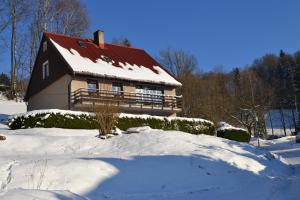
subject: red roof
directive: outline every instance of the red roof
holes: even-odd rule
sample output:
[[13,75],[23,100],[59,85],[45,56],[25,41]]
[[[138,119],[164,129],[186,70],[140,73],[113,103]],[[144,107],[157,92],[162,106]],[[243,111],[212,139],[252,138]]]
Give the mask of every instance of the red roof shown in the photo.
[[[157,62],[142,49],[140,49],[129,47],[121,46],[113,44],[109,44],[105,43],[103,50],[90,39],[75,37],[67,36],[59,34],[49,33],[47,32],[43,34],[47,37],[51,39],[58,44],[68,50],[73,49],[77,51],[82,57],[88,58],[94,62],[104,56],[109,58],[114,61],[113,65],[116,67],[121,67],[118,62],[124,63],[128,63],[132,65],[143,66],[152,70],[153,72],[158,73],[157,70],[152,66],[161,66]],[[85,45],[83,46],[79,45],[79,41]]]

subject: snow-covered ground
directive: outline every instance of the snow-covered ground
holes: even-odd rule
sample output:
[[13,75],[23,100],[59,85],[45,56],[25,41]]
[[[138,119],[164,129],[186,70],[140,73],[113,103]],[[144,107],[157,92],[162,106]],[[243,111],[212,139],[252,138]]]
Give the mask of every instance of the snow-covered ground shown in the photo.
[[[276,109],[272,110],[265,116],[266,125],[268,134],[270,135],[275,134],[273,135],[283,136],[285,135],[284,131],[281,117],[280,110]],[[286,129],[286,133],[287,135],[291,135],[294,130],[293,113],[291,109],[284,109],[283,111],[284,121]],[[272,130],[272,126],[273,128],[273,133]]]
[[[279,194],[285,197],[285,199],[299,199],[300,193],[299,187],[300,185],[300,144],[295,143],[295,136],[287,136],[289,137],[285,137],[274,140],[260,140],[260,143],[263,148],[268,150],[273,153],[280,156],[285,159],[285,160],[293,169],[293,174],[287,178],[288,182],[289,183],[285,186],[284,193]],[[252,141],[252,145],[253,144],[257,146],[257,141]]]
[[26,105],[24,102],[8,101],[0,92],[0,129],[3,128],[7,128],[6,124],[5,126],[4,124],[8,117],[8,116],[19,113],[23,113],[26,112]]
[[[298,199],[300,193],[295,185],[296,174],[294,168],[288,165],[284,159],[265,150],[248,144],[231,141],[213,136],[199,135],[193,135],[176,131],[165,131],[146,128],[135,134],[125,134],[105,140],[98,139],[96,130],[72,130],[52,128],[48,129],[42,128],[10,130],[4,124],[0,129],[0,135],[4,135],[7,139],[0,142],[0,199],[8,200],[15,199],[29,200],[51,199],[115,199],[130,200],[153,199],[161,200],[172,199],[254,199]],[[17,108],[18,103],[2,101],[0,105],[0,113],[6,115],[24,111],[24,107]],[[272,144],[266,144],[265,147],[272,147]]]

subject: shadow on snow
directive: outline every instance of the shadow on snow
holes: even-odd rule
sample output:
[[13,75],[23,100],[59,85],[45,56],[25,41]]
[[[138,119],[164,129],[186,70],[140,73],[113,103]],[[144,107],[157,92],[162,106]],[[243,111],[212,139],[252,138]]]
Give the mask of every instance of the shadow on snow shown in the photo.
[[197,199],[201,198],[220,199],[232,199],[233,195],[237,195],[244,199],[265,199],[270,197],[271,193],[277,190],[285,184],[284,179],[271,177],[266,172],[270,170],[268,165],[258,174],[237,167],[229,164],[221,160],[213,160],[209,157],[200,155],[181,156],[175,155],[161,155],[157,156],[135,156],[130,159],[112,158],[99,157],[93,158],[80,158],[86,160],[96,160],[110,164],[117,169],[117,173],[113,176],[108,178],[97,185],[93,190],[84,195],[91,199],[187,199]]

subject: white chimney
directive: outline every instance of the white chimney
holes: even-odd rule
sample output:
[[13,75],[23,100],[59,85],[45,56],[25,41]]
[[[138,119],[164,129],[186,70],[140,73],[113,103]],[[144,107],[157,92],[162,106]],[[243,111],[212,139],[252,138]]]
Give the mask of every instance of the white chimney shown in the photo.
[[100,47],[102,49],[104,49],[104,31],[98,30],[94,32],[94,43]]

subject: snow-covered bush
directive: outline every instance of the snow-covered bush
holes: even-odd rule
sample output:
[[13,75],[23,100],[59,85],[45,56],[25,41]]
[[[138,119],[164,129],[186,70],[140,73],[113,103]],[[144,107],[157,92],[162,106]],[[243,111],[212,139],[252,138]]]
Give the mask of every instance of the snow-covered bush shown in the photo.
[[53,112],[55,113],[47,112],[43,113],[31,114],[27,114],[16,116],[11,119],[10,119],[8,124],[11,129],[31,128],[38,127],[50,128],[54,127],[58,128],[81,129],[95,129],[97,128],[97,124],[96,119],[95,117],[91,115],[85,114],[76,115],[71,113],[65,113]]
[[[74,111],[66,111],[53,109],[51,110],[40,110],[28,112],[24,114],[14,116],[10,119],[8,124],[11,129],[31,128],[38,127],[42,127],[49,128],[54,127],[58,128],[81,129],[97,129],[97,121],[95,115],[91,113]],[[126,130],[132,127],[148,126],[154,129],[173,130],[177,130],[194,134],[201,134],[214,135],[214,124],[207,120],[196,118],[169,117],[165,117],[145,115],[139,115],[125,114],[121,113],[117,120],[117,127],[122,130]]]
[[220,137],[241,142],[249,142],[251,137],[249,133],[244,129],[235,127],[231,125],[224,122],[220,122],[218,125],[217,132],[217,136]]

